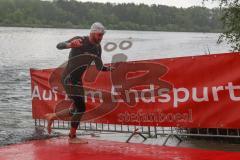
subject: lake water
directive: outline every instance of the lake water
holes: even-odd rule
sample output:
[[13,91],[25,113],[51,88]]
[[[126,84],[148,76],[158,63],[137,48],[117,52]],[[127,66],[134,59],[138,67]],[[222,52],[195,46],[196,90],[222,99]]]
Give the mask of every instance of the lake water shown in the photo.
[[[0,27],[0,146],[16,143],[30,139],[39,138],[44,138],[45,133],[36,132],[31,115],[31,105],[29,68],[52,68],[58,66],[67,60],[69,50],[56,50],[56,43],[67,40],[77,35],[88,35],[89,30],[71,29],[52,29],[28,28]],[[133,43],[132,47],[127,50],[122,50],[118,48],[110,53],[103,50],[102,57],[104,63],[110,63],[113,55],[119,53],[123,53],[127,55],[129,61],[135,60],[152,59],[199,55],[209,53],[221,53],[228,52],[230,49],[228,45],[224,44],[218,45],[216,44],[219,34],[211,33],[198,33],[176,32],[154,32],[132,31],[112,31],[108,30],[101,45],[103,46],[108,42],[113,42],[118,44],[124,40],[130,41]],[[195,146],[191,143],[186,143],[185,146]],[[202,144],[205,144],[209,142],[203,142]]]

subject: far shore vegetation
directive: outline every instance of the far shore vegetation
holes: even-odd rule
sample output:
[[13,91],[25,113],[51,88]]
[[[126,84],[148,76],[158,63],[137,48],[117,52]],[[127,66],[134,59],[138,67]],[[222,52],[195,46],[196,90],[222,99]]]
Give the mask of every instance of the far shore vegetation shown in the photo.
[[221,32],[223,27],[220,19],[221,17],[221,13],[219,8],[210,9],[202,7],[179,8],[160,5],[154,5],[150,6],[142,4],[138,5],[134,4],[127,4],[97,3],[83,2],[72,0],[55,0],[51,1],[31,0],[0,0],[0,26],[34,27],[66,28],[76,28],[85,29],[89,28],[92,23],[96,21],[100,21],[105,25],[107,29],[118,30],[133,30],[156,31],[169,31],[192,32]]

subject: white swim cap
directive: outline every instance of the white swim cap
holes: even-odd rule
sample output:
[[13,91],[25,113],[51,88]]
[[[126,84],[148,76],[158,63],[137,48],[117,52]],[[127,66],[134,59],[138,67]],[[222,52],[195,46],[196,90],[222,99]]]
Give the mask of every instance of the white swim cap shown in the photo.
[[92,24],[90,31],[92,33],[103,33],[104,35],[105,31],[105,28],[100,22],[96,22]]

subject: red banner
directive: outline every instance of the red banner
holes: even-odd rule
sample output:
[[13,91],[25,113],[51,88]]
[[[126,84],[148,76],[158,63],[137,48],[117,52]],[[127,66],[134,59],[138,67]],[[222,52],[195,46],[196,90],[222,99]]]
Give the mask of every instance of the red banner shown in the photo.
[[[87,106],[87,110],[83,118],[84,121],[90,121],[114,124],[144,125],[155,126],[169,126],[195,128],[240,128],[239,118],[240,108],[240,77],[238,73],[240,73],[240,53],[224,53],[226,54],[205,55],[201,56],[172,58],[155,60],[128,62],[121,62],[112,64],[116,69],[111,72],[100,72],[96,70],[95,66],[91,66],[85,73],[83,77],[83,81],[85,92],[85,99]],[[65,94],[60,79],[63,71],[64,65],[55,69],[49,69],[39,70],[31,69],[32,95],[32,106],[33,118],[44,118],[45,113],[56,112],[71,107],[72,103]]]

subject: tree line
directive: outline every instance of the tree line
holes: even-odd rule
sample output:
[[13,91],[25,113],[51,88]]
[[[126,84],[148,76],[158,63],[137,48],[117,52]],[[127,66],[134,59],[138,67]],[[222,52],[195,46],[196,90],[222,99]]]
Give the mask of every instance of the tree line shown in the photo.
[[198,32],[221,32],[223,27],[220,19],[221,17],[221,13],[220,8],[210,9],[202,7],[179,8],[160,5],[153,5],[149,6],[144,4],[137,5],[132,3],[115,4],[111,3],[103,3],[81,2],[73,0],[55,0],[51,1],[31,0],[0,0],[0,26],[15,26],[38,27],[70,28],[89,28],[92,23],[96,21],[102,22],[108,29],[121,30],[141,30],[164,31],[175,31]]

